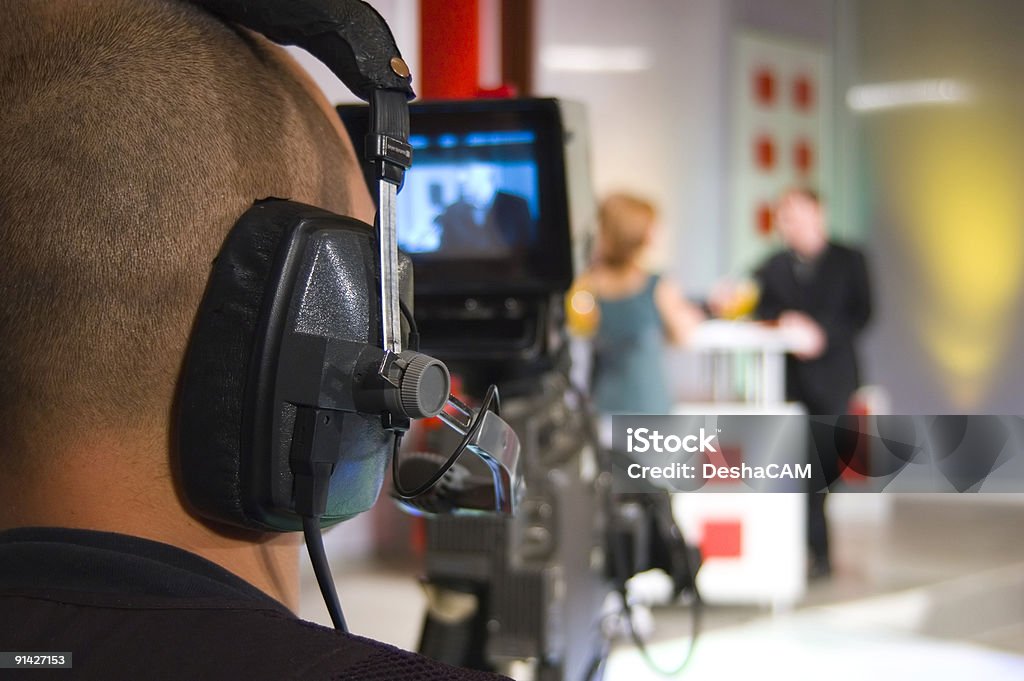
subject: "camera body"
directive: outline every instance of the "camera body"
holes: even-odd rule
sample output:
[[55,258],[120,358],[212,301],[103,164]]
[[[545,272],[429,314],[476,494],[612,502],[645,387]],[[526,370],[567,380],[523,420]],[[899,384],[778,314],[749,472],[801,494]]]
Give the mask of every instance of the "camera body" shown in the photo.
[[[613,586],[607,575],[605,496],[610,492],[586,443],[584,415],[567,402],[568,385],[556,371],[543,376],[535,392],[506,400],[501,414],[521,437],[524,493],[516,516],[439,516],[428,519],[426,527],[425,581],[431,594],[419,652],[451,664],[498,671],[521,679],[521,665],[529,664],[528,678],[552,681],[585,678],[587,669],[606,650],[605,635],[600,626],[602,607]],[[468,600],[473,606],[458,619],[449,618],[444,604],[455,595]]]

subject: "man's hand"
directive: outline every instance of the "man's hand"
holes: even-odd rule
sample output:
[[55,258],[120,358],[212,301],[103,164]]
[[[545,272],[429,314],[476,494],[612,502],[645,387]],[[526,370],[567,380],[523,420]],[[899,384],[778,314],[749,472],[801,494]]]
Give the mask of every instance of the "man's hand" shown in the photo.
[[786,310],[779,317],[779,324],[781,328],[789,329],[800,338],[801,349],[793,353],[798,359],[805,361],[818,358],[824,353],[827,347],[827,338],[823,329],[814,319],[802,312]]

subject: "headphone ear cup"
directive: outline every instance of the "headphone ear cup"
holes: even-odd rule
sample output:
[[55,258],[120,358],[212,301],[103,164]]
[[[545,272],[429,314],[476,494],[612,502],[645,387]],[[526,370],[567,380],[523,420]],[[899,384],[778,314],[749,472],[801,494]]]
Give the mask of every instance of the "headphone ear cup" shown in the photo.
[[229,233],[214,264],[195,322],[182,373],[178,420],[178,454],[181,477],[187,499],[202,516],[238,526],[269,529],[248,517],[244,505],[242,434],[244,414],[244,393],[263,303],[272,268],[287,226],[283,220],[240,220]]

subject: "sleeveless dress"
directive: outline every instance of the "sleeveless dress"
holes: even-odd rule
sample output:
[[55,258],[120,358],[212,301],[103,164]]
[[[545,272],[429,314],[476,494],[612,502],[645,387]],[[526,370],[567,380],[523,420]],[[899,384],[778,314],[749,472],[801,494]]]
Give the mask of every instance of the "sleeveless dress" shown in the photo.
[[607,414],[667,414],[671,407],[663,360],[664,332],[661,319],[654,300],[654,292],[658,282],[658,275],[651,275],[643,289],[634,295],[619,299],[607,299],[597,298],[600,314],[599,326],[593,342],[592,395],[594,403],[601,412]]

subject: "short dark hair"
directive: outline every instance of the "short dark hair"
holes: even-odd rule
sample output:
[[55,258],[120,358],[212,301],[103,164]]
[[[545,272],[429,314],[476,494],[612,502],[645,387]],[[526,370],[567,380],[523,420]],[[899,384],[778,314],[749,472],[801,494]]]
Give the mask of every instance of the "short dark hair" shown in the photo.
[[167,426],[182,357],[211,263],[229,228],[255,199],[271,196],[288,197],[344,213],[351,209],[345,176],[356,169],[335,126],[279,48],[254,35],[225,24],[195,6],[174,0],[20,0],[5,8],[0,33],[0,90],[4,104],[0,122],[0,429],[0,449],[15,451],[55,440],[59,433]]

